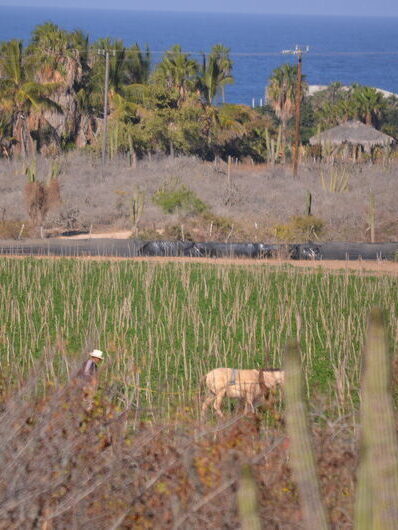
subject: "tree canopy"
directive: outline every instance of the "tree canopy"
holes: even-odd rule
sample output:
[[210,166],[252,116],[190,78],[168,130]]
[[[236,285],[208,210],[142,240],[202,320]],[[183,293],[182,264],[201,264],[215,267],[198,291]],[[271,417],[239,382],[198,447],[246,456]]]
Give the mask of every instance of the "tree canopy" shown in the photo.
[[[225,103],[225,87],[234,82],[230,49],[221,44],[214,45],[211,50],[197,57],[184,51],[180,45],[174,45],[154,64],[149,46],[142,48],[136,43],[129,47],[120,39],[102,38],[90,44],[88,36],[80,31],[66,31],[50,21],[33,29],[31,40],[26,47],[18,39],[0,44],[0,145],[2,153],[27,155],[36,151],[51,154],[66,148],[85,147],[99,151],[101,147],[104,121],[105,59],[99,52],[109,52],[108,116],[109,120],[108,149],[110,156],[120,153],[142,156],[155,152],[192,154],[207,159],[232,156],[252,159],[259,162],[283,159],[292,141],[292,124],[297,92],[297,67],[285,63],[273,71],[266,88],[267,105],[253,109],[247,106]],[[303,77],[302,137],[305,143],[315,133],[353,119],[372,125],[398,138],[398,104],[396,98],[387,98],[374,88],[357,85],[346,87],[334,82],[327,89],[312,96],[307,95],[307,83]]]

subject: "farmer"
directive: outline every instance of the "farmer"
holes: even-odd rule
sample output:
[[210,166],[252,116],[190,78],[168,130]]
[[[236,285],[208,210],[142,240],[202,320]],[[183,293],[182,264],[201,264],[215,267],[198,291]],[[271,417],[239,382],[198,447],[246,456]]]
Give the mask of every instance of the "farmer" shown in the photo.
[[103,360],[104,358],[102,350],[94,349],[89,355],[89,357],[84,363],[77,375],[78,379],[82,380],[83,396],[83,403],[85,407],[88,412],[92,407],[92,398],[97,388],[98,384],[98,366]]

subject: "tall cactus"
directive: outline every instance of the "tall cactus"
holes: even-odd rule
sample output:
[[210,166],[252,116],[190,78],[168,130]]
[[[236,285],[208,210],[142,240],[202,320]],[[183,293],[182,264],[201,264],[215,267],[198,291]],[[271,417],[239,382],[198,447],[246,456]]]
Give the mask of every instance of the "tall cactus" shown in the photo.
[[375,230],[376,212],[375,197],[374,193],[371,193],[369,197],[369,205],[368,218],[368,222],[370,234],[370,239],[373,244],[375,241]]
[[286,347],[285,360],[285,386],[287,430],[290,442],[291,465],[298,488],[304,519],[305,528],[321,530],[327,529],[328,525],[323,505],[321,500],[319,486],[316,473],[316,466],[312,448],[307,418],[306,404],[304,399],[303,382],[300,357],[297,343],[290,342]]
[[261,524],[258,507],[257,492],[256,484],[251,469],[249,465],[245,465],[242,469],[237,496],[238,498],[238,506],[240,522],[240,528],[243,530],[261,530]]
[[361,392],[361,459],[358,474],[358,482],[355,513],[355,529],[360,530],[392,530],[398,528],[398,444],[395,426],[393,406],[390,388],[391,380],[391,364],[388,353],[386,326],[380,309],[374,308],[370,315],[368,325],[366,343],[364,349],[364,365]]
[[276,141],[270,138],[270,136],[268,128],[265,129],[265,137],[267,156],[267,163],[274,165],[278,159],[280,155],[281,151],[282,137],[282,130],[280,126],[278,130],[278,135]]
[[138,235],[138,224],[142,215],[144,210],[145,200],[145,193],[138,189],[133,191],[131,199],[131,219],[135,235]]

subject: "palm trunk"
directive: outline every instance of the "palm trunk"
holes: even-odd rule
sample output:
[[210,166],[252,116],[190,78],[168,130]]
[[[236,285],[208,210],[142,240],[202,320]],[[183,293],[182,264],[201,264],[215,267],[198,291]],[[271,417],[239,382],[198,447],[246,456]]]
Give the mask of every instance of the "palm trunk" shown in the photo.
[[366,120],[366,125],[371,126],[373,125],[372,116],[371,112],[367,112],[369,113],[366,113],[365,122]]
[[282,159],[282,163],[285,164],[286,160],[286,136],[287,120],[283,119],[281,121],[282,128],[281,129],[281,139]]
[[25,119],[22,115],[22,113],[18,113],[15,123],[13,127],[13,135],[19,143],[16,147],[16,151],[18,152],[18,149],[23,158],[26,158],[27,153],[26,130],[25,132],[26,126]]

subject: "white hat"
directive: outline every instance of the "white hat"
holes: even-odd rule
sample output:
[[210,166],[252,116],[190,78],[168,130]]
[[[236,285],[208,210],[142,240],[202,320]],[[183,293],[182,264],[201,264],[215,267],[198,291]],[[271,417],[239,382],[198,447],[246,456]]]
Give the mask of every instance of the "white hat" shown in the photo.
[[94,357],[102,360],[104,359],[102,350],[94,349],[90,354],[91,357]]

